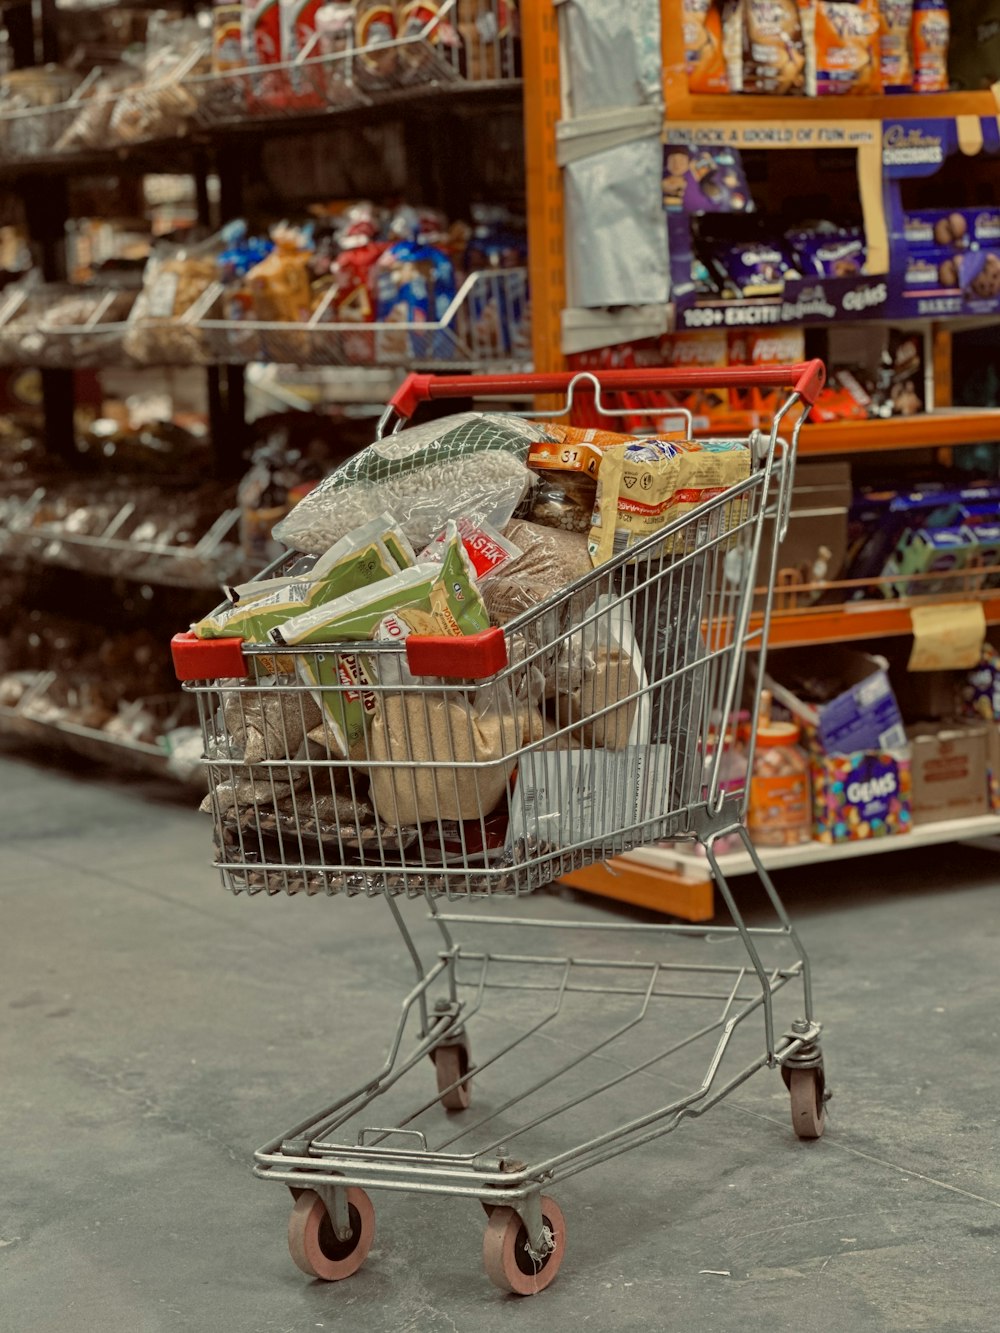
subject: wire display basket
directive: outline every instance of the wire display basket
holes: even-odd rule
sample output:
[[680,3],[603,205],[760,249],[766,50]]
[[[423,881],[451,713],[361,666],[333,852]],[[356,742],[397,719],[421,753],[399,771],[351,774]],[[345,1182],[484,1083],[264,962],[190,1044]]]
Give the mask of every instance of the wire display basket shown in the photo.
[[194,105],[193,124],[206,129],[236,124],[246,119],[286,118],[364,106],[415,90],[507,81],[520,77],[520,50],[514,7],[505,0],[446,0],[442,4],[419,9],[399,33],[391,10],[387,6],[388,19],[365,35],[364,4],[354,4],[354,21],[347,21],[333,40],[336,49],[326,49],[328,41],[314,34],[294,60],[190,76],[184,83]]
[[228,302],[222,287],[216,287],[208,301],[207,314],[185,325],[197,333],[203,355],[222,363],[266,362],[304,366],[349,366],[496,367],[523,368],[530,360],[530,308],[526,269],[508,269],[470,273],[440,318],[417,322],[338,322],[331,317],[335,292],[331,288],[307,323],[224,319]]

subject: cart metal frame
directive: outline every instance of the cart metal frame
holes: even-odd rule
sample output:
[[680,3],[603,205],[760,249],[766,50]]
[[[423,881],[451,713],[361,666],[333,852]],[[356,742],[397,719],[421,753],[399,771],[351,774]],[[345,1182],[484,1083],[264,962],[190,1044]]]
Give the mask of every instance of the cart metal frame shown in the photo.
[[[676,646],[654,680],[638,682],[628,703],[658,692],[660,738],[672,741],[672,768],[655,771],[652,787],[666,805],[626,827],[586,827],[564,846],[527,838],[498,866],[470,855],[463,824],[461,856],[434,861],[422,831],[407,849],[381,840],[372,856],[338,843],[340,862],[294,839],[252,842],[259,797],[254,788],[251,817],[217,862],[227,887],[238,891],[357,893],[382,897],[405,943],[417,978],[402,1003],[384,1062],[356,1087],[257,1151],[254,1174],[287,1185],[296,1199],[289,1230],[293,1258],[305,1271],[330,1279],[351,1275],[366,1257],[375,1227],[368,1189],[478,1199],[489,1215],[484,1252],[487,1271],[497,1285],[524,1295],[544,1289],[556,1274],[565,1250],[565,1222],[547,1191],[553,1184],[657,1139],[710,1109],[762,1069],[780,1069],[791,1095],[793,1128],[800,1138],[819,1138],[825,1126],[827,1092],[807,954],[745,829],[747,791],[728,791],[722,779],[724,743],[706,746],[706,724],[732,716],[748,683],[756,732],[762,670],[745,682],[748,652],[765,653],[778,548],[787,524],[798,432],[824,379],[820,362],[762,372],[611,372],[597,383],[593,376],[409,377],[380,424],[380,438],[427,399],[472,393],[570,393],[579,388],[608,389],[748,383],[795,386],[765,435],[751,436],[752,475],[504,629],[505,643],[526,626],[552,625],[544,617],[602,577],[618,602],[573,621],[588,627],[627,605],[661,623],[661,598],[696,619],[702,649],[688,662]],[[626,846],[664,836],[699,842],[733,923],[722,927],[599,922],[440,909],[439,899],[492,899],[523,894],[585,860],[606,859]],[[692,1089],[560,1148],[531,1154],[531,1132],[571,1123],[574,1111],[654,1071],[690,1047],[707,1053],[706,1074]],[[174,651],[179,673],[198,697],[211,771],[234,771],[232,755],[219,756],[219,717],[234,676],[247,676],[251,693],[264,679],[259,646],[192,643],[184,635]],[[603,997],[611,1028],[520,1087],[523,1047],[593,997]],[[749,926],[713,852],[716,839],[736,834],[749,853],[777,925]],[[505,1009],[509,1031],[496,1049],[476,1063],[469,1037],[478,1017],[515,991],[537,1007],[520,1027]],[[402,1115],[379,1116],[380,1100],[430,1058],[437,1074]],[[423,898],[441,943],[433,959],[419,946],[398,898]],[[764,523],[776,525],[761,629],[750,629]],[[470,656],[458,683],[436,681],[434,689],[490,688],[516,668],[474,670]],[[503,1099],[480,1116],[470,1106],[473,1079],[486,1083],[502,1069]],[[680,1032],[652,1019],[664,1002],[698,1006],[699,1022]],[[732,1059],[737,1035],[758,1015],[763,1021],[763,1048],[749,1061]],[[743,949],[739,961],[720,963],[690,956],[689,944],[707,938]],[[628,1035],[646,1021],[656,1035],[649,1055],[619,1059]],[[440,661],[410,638],[406,656],[414,675],[433,674]],[[621,582],[624,566],[649,557],[667,536],[673,558],[652,560],[631,584]],[[532,763],[541,746],[528,740],[518,751],[518,788],[534,782]],[[556,942],[555,948],[490,947],[498,933]],[[792,1022],[779,1026],[774,999],[790,985],[798,996]],[[483,763],[424,761],[423,770],[452,770],[474,782]],[[622,940],[644,943],[646,958],[615,957]],[[310,790],[299,800],[315,800],[318,759],[303,760]],[[581,955],[570,946],[586,932],[607,946]],[[575,1081],[601,1055],[596,1081],[580,1090]],[[288,769],[288,760],[262,763],[271,783]],[[690,711],[682,733],[668,730],[680,706]],[[486,938],[475,947],[458,939],[467,928]],[[216,823],[223,829],[227,813],[215,803]],[[305,685],[280,685],[300,699]],[[597,714],[614,718],[619,699]],[[559,1081],[569,1090],[547,1103]],[[791,421],[789,445],[778,433]],[[206,646],[217,666],[206,672]]]

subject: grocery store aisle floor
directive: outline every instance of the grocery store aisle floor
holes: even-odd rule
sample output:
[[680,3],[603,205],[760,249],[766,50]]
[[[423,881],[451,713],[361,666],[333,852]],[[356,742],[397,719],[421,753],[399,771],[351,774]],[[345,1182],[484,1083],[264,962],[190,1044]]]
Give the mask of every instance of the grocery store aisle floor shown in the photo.
[[[254,1180],[247,1164],[254,1149],[379,1058],[397,1000],[385,978],[405,974],[401,945],[378,902],[233,899],[212,878],[208,821],[158,790],[49,770],[11,755],[0,759],[0,1114],[6,1147],[0,1191],[0,1326],[14,1333],[201,1333],[301,1333],[318,1328],[400,1333],[584,1329],[720,1333],[810,1329],[979,1333],[994,1329],[1000,1240],[1000,1126],[998,1120],[1000,921],[997,854],[971,848],[906,854],[781,880],[813,955],[835,1099],[826,1140],[801,1146],[789,1132],[786,1096],[777,1075],[761,1074],[712,1112],[666,1139],[559,1185],[569,1238],[562,1273],[546,1294],[525,1302],[496,1292],[481,1270],[482,1216],[474,1203],[377,1194],[378,1236],[365,1269],[339,1287],[310,1282],[291,1265],[283,1242],[289,1202],[283,1189]],[[544,895],[525,903],[525,911],[600,913],[600,907]]]

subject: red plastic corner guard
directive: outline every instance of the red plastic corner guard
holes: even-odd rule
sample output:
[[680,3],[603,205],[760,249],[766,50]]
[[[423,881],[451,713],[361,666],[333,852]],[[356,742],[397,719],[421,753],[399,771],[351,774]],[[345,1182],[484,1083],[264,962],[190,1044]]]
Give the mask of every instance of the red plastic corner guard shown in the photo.
[[238,638],[200,639],[192,632],[178,633],[171,640],[172,659],[177,680],[184,681],[235,678],[246,678],[250,673],[242,652],[243,640]]
[[480,633],[463,637],[410,635],[406,640],[407,665],[415,676],[435,676],[453,679],[485,679],[506,667],[508,663],[505,637],[502,628],[493,628]]
[[435,376],[410,372],[390,399],[390,405],[400,417],[407,421],[411,419],[419,405],[430,399],[430,385]]

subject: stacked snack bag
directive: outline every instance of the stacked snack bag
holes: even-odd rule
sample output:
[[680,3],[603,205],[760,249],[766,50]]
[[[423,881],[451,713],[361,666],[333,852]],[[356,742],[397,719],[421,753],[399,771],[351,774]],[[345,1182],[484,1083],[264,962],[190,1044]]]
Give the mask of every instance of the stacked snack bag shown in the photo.
[[948,62],[950,22],[947,0],[684,0],[684,35],[689,88],[694,93],[740,92],[770,95],[844,96],[888,92],[942,92],[949,87]]

